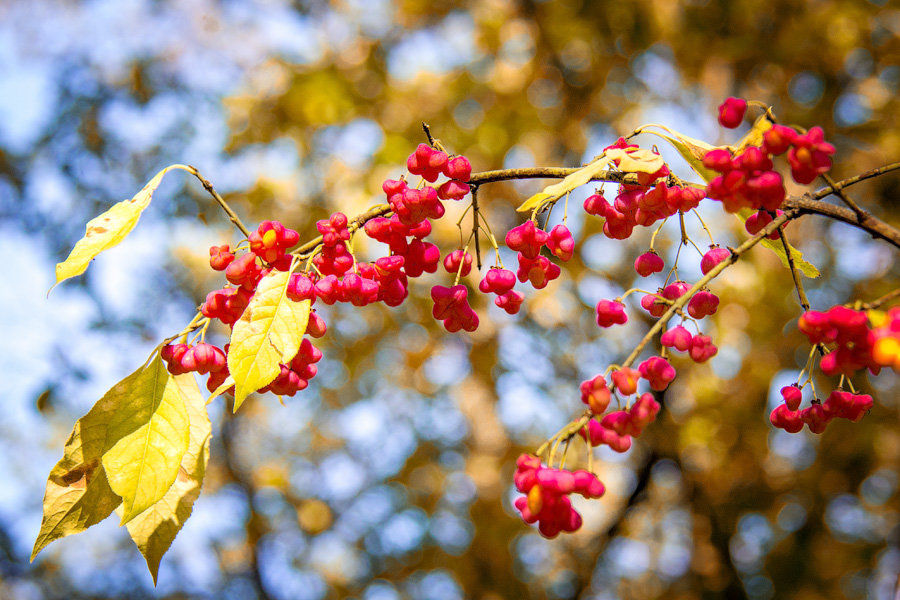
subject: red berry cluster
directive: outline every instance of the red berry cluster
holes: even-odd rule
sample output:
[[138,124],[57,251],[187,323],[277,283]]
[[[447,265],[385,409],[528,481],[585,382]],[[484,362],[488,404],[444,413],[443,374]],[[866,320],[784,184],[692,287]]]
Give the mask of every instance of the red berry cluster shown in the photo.
[[862,311],[857,311],[841,306],[835,306],[825,312],[809,311],[800,316],[798,327],[808,338],[811,345],[823,344],[827,346],[835,346],[833,350],[824,356],[820,362],[820,368],[828,376],[840,374],[852,376],[856,371],[867,368],[875,375],[879,372],[880,366],[874,359],[873,354],[875,335],[869,328],[867,314]]
[[811,432],[819,434],[824,432],[830,422],[836,418],[842,418],[855,422],[860,420],[873,406],[873,400],[871,396],[864,394],[854,394],[839,389],[833,390],[823,403],[816,398],[807,408],[799,409],[802,394],[797,386],[787,386],[780,391],[785,402],[779,405],[770,413],[770,422],[776,427],[791,433],[798,433],[805,423]]
[[[704,166],[721,174],[709,182],[705,193],[709,198],[721,201],[726,211],[736,212],[744,208],[750,208],[773,212],[781,206],[785,197],[785,191],[781,175],[773,169],[772,157],[786,153],[793,179],[800,184],[809,184],[819,175],[827,172],[831,167],[831,156],[835,151],[834,146],[824,141],[824,131],[819,127],[814,127],[805,134],[800,134],[792,128],[780,125],[774,125],[764,133],[761,147],[749,146],[736,156],[724,148],[718,148],[707,152],[703,159]],[[725,104],[738,99],[730,98],[720,108],[720,123],[729,127],[737,126],[742,120],[746,102],[740,110],[740,117],[735,120],[730,117],[738,114],[734,101],[729,109]],[[765,221],[759,216],[753,225],[747,224],[748,231],[757,232],[771,220]]]
[[[248,236],[249,250],[238,258],[228,245],[210,247],[210,266],[215,270],[225,272],[226,279],[233,286],[210,292],[200,310],[205,317],[219,320],[228,325],[234,325],[248,305],[262,276],[273,270],[286,271],[291,267],[293,258],[287,251],[299,242],[299,234],[277,221],[264,221]],[[206,343],[201,343],[191,347],[185,344],[168,345],[161,349],[161,358],[167,362],[167,369],[174,374],[192,371],[209,375],[206,386],[212,393],[228,378],[227,356],[229,348],[227,344],[221,349]],[[308,385],[308,380],[317,374],[315,364],[321,357],[321,353],[305,338],[299,351],[289,364],[281,366],[281,372],[274,382],[258,391],[272,391],[277,394],[291,396]],[[320,263],[324,269],[340,272],[347,265],[342,256],[348,255],[344,241],[349,239],[346,216],[338,214],[326,221],[320,221],[317,226],[325,241],[323,253],[314,257],[327,256]],[[292,301],[315,300],[315,292],[312,281],[300,274],[293,274],[290,280],[287,294]],[[313,337],[321,337],[325,333],[326,325],[319,315],[312,311],[306,333]]]
[[196,372],[203,375],[217,373],[227,368],[225,353],[220,349],[207,343],[200,343],[194,346],[181,343],[162,347],[159,355],[167,364],[167,370],[174,375],[184,374],[190,372]]
[[587,498],[600,498],[605,492],[605,487],[595,475],[585,470],[571,471],[544,466],[536,455],[522,454],[517,460],[517,468],[514,479],[517,490],[527,495],[516,499],[514,504],[525,522],[530,524],[537,522],[540,533],[546,538],[554,538],[561,532],[574,532],[582,526],[582,517],[572,506],[569,496],[575,492]]
[[771,156],[758,147],[750,146],[734,158],[727,149],[715,149],[707,152],[703,159],[704,166],[721,174],[709,182],[705,193],[709,198],[721,201],[725,210],[734,213],[744,208],[761,209],[773,212],[780,207],[784,200],[786,193],[781,175],[774,170]]
[[[605,444],[615,451],[622,453],[627,451],[631,448],[633,438],[641,435],[644,429],[654,421],[661,407],[651,393],[643,393],[628,410],[621,410],[608,413],[600,419],[592,418],[585,427],[579,431],[579,435],[593,447]],[[584,395],[584,384],[582,384],[582,394]]]
[[[637,173],[639,185],[620,185],[615,199],[612,205],[600,194],[593,194],[586,199],[583,206],[585,211],[589,214],[605,218],[603,229],[604,234],[611,239],[628,239],[637,225],[647,226],[680,212],[687,212],[697,207],[704,195],[703,190],[691,187],[685,188],[667,185],[665,181],[658,181],[669,175],[668,167],[664,165],[654,173]],[[616,148],[632,152],[638,150],[638,146],[628,144],[622,137],[617,142],[605,149]]]

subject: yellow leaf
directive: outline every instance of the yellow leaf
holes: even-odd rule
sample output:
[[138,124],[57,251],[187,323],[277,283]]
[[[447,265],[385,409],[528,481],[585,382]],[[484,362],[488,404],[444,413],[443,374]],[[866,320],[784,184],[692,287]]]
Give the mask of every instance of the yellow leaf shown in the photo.
[[228,357],[228,367],[235,384],[234,411],[238,409],[248,395],[272,382],[280,372],[280,364],[289,362],[297,353],[307,326],[310,309],[310,301],[294,302],[287,298],[286,293],[290,272],[273,271],[261,280],[253,297],[239,320],[234,324]]
[[[791,251],[793,261],[796,267],[805,275],[810,278],[816,278],[821,274],[816,267],[802,258],[802,252],[788,243],[787,244]],[[778,256],[785,267],[790,267],[784,247],[780,239],[772,240],[766,238],[761,241],[761,245],[770,249]],[[758,211],[751,209],[742,209],[737,214],[743,223],[750,216]]]
[[117,441],[110,433],[109,426],[117,412],[128,411],[134,399],[134,390],[141,387],[141,383],[147,376],[146,366],[143,366],[110,389],[87,413],[77,421],[65,445],[64,456],[52,469],[48,478],[43,505],[43,516],[40,531],[36,539],[31,560],[52,541],[70,535],[78,533],[103,520],[121,503],[121,499],[110,487],[102,461],[103,454]]
[[617,166],[619,170],[626,172],[636,172],[655,173],[664,165],[664,161],[662,157],[648,149],[640,149],[627,152],[621,148],[611,148],[606,151],[606,156],[612,160],[619,160]]
[[190,423],[185,404],[195,384],[190,374],[176,377],[169,374],[158,352],[148,366],[142,368],[130,387],[128,403],[112,414],[107,429],[107,442],[109,447],[102,457],[102,463],[107,475],[111,489],[123,499],[123,525],[163,497],[175,480],[182,458],[188,447]]
[[74,247],[64,262],[56,264],[56,281],[55,285],[69,278],[82,274],[87,268],[90,262],[100,253],[121,243],[136,225],[143,211],[149,204],[155,191],[168,171],[174,169],[181,169],[194,173],[193,169],[184,165],[177,164],[166,167],[158,173],[130,200],[121,201],[102,214],[88,222],[85,235]]
[[213,391],[211,393],[207,399],[206,404],[211,403],[214,399],[234,386],[235,384],[234,378],[230,375],[228,375],[223,383],[220,385]]
[[[689,137],[662,125],[651,124],[644,126],[638,130],[642,133],[652,134],[662,138],[676,149],[694,171],[704,179],[707,183],[717,175],[717,173],[705,167],[702,161],[706,153],[718,147],[702,141]],[[657,127],[668,132],[672,137],[650,130],[643,129],[646,127]]]
[[765,132],[772,128],[773,124],[768,118],[767,114],[765,113],[757,118],[753,125],[746,135],[740,140],[734,148],[734,154],[738,155],[750,146],[761,146],[763,141],[763,136]]
[[190,423],[190,428],[188,448],[182,458],[175,481],[162,498],[128,522],[126,526],[131,537],[144,557],[156,585],[160,561],[192,512],[193,504],[199,496],[209,456],[209,440],[211,436],[211,426],[204,401],[192,376],[183,374],[175,379],[184,378],[181,386]]
[[593,162],[566,177],[561,181],[547,187],[541,192],[530,197],[515,210],[519,212],[531,212],[545,204],[556,200],[580,186],[586,184],[606,170],[610,162],[606,156],[602,155]]

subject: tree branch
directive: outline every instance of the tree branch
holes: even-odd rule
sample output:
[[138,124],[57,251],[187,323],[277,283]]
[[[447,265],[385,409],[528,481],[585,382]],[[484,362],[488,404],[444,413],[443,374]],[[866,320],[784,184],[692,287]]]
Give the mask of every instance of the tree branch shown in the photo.
[[864,221],[860,221],[858,216],[853,210],[828,203],[814,198],[828,195],[828,193],[819,192],[814,195],[808,195],[800,197],[793,197],[786,199],[782,207],[784,209],[795,209],[797,216],[812,214],[828,217],[851,225],[867,232],[874,238],[881,239],[900,249],[900,230],[869,214]]

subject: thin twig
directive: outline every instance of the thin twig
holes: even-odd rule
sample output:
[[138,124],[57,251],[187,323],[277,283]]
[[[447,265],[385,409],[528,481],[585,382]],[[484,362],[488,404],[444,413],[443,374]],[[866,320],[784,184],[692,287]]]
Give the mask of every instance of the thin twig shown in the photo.
[[870,170],[858,175],[836,182],[829,182],[829,186],[813,194],[814,199],[820,199],[832,194],[842,189],[871,178],[875,177],[900,169],[900,162],[896,162]]
[[226,213],[233,224],[243,233],[245,237],[249,237],[250,233],[248,229],[243,224],[238,216],[218,193],[209,181],[204,178],[193,165],[188,165],[190,173],[194,175],[208,192]]
[[779,227],[777,231],[783,246],[791,273],[795,288],[798,294],[800,304],[804,311],[810,311],[810,305],[804,289],[800,275],[795,263],[791,246],[788,242],[785,234],[783,228]]
[[868,213],[865,211],[843,191],[842,187],[837,187],[837,182],[835,182],[831,176],[826,173],[822,173],[821,176],[828,184],[836,195],[852,210],[856,213],[857,218],[860,223],[864,222],[868,217]]
[[473,223],[472,236],[474,236],[476,261],[477,268],[480,272],[482,265],[480,251],[480,244],[478,231],[479,227],[479,222],[480,216],[477,198],[478,186],[474,184],[471,189],[472,197]]
[[874,300],[867,303],[854,303],[853,305],[856,310],[873,310],[879,308],[890,301],[900,297],[900,287]]

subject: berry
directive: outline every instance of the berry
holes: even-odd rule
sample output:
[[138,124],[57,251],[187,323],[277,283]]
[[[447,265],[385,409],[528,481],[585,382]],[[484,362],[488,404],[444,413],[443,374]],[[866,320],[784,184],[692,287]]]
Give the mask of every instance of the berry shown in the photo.
[[234,261],[235,257],[234,253],[230,251],[230,248],[228,244],[220,246],[213,246],[209,248],[210,260],[209,260],[211,268],[217,271],[224,271],[230,263]]
[[717,348],[712,342],[710,337],[698,334],[692,337],[689,353],[691,359],[698,363],[705,362],[717,354]]
[[509,290],[495,297],[494,304],[510,314],[517,314],[519,311],[524,298],[523,294],[514,290]]
[[665,359],[661,357],[655,356],[649,358],[640,364],[638,369],[642,377],[648,381],[652,389],[658,391],[664,391],[675,377],[676,372],[673,366]]
[[802,399],[802,391],[795,383],[794,385],[786,386],[781,388],[780,392],[785,404],[789,410],[794,411],[798,409]]
[[721,126],[728,128],[737,128],[743,121],[747,106],[746,100],[733,97],[728,97],[718,108],[718,120]]
[[547,241],[547,245],[551,252],[565,263],[573,257],[575,244],[574,239],[568,228],[564,225],[558,223],[551,231]]
[[468,159],[463,156],[456,156],[448,160],[444,169],[444,173],[448,178],[462,182],[466,182],[469,181],[471,175],[472,167]]
[[619,392],[626,396],[635,393],[637,389],[637,384],[641,374],[639,371],[628,367],[624,367],[613,372],[611,376],[614,386]]
[[516,276],[511,271],[500,268],[491,268],[479,284],[479,290],[483,293],[494,293],[499,295],[507,292],[514,287],[516,280]]
[[635,260],[634,267],[635,271],[642,277],[647,277],[654,273],[661,272],[664,267],[664,261],[655,251],[651,250],[641,255]]
[[701,319],[705,317],[716,313],[719,303],[719,298],[714,294],[706,290],[702,290],[694,295],[690,300],[688,304],[688,312],[690,316],[696,319]]
[[717,265],[724,260],[731,256],[731,252],[728,249],[717,247],[711,247],[701,259],[701,272],[705,275]]
[[600,300],[596,307],[597,316],[596,320],[598,325],[605,328],[617,324],[625,324],[628,320],[624,305],[620,301]]
[[454,275],[458,274],[463,277],[470,273],[473,259],[472,255],[461,249],[458,249],[445,256],[443,263],[445,270],[449,273]]
[[596,415],[602,415],[606,410],[612,397],[606,381],[603,375],[598,375],[591,379],[580,383],[581,401],[590,407],[591,411]]
[[538,229],[533,221],[530,220],[510,230],[507,234],[505,240],[506,244],[511,250],[519,252],[526,258],[530,259],[534,259],[538,257],[542,246],[546,244],[549,238],[549,234],[542,230]]
[[679,351],[684,352],[690,349],[693,335],[684,327],[680,325],[670,329],[663,334],[660,339],[661,344],[666,347],[673,348]]
[[835,153],[835,146],[824,141],[824,133],[821,127],[812,127],[805,135],[796,135],[792,141],[792,147],[788,152],[788,158],[791,168],[792,176],[797,183],[808,184],[814,181],[815,177],[828,171],[832,164],[830,156]]

